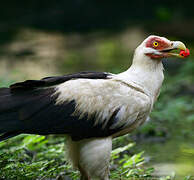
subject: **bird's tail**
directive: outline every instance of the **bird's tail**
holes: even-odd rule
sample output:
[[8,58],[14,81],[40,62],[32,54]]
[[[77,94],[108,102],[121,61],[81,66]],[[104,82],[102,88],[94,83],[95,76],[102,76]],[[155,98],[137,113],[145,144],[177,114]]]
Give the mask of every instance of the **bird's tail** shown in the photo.
[[24,91],[12,92],[10,88],[0,88],[0,141],[2,141],[22,133],[40,133],[37,129],[41,127],[45,127],[45,121],[41,123],[43,124],[38,125],[40,121],[36,121],[31,117],[34,117],[41,110],[48,106],[51,102],[51,98],[45,98],[52,93],[50,92],[52,91],[43,89],[44,90],[28,90]]
[[2,141],[17,135],[19,134],[18,131],[19,123],[20,125],[19,121],[15,120],[17,119],[16,114],[17,113],[16,111],[19,104],[19,103],[14,102],[15,97],[12,95],[9,88],[0,88],[0,141]]

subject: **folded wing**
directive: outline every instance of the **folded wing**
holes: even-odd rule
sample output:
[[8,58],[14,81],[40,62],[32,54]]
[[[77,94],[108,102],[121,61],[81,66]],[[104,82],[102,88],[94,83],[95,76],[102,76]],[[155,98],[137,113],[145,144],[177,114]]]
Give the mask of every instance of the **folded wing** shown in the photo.
[[6,139],[22,133],[39,134],[45,135],[48,134],[68,134],[75,140],[79,140],[84,138],[97,137],[102,137],[110,135],[118,131],[122,127],[110,129],[110,127],[116,122],[117,116],[119,109],[116,109],[109,119],[109,121],[104,128],[102,123],[95,124],[95,114],[88,116],[87,112],[81,117],[78,115],[73,115],[77,105],[76,99],[72,97],[71,101],[64,99],[63,103],[57,104],[56,99],[58,98],[58,94],[56,94],[56,88],[52,86],[66,82],[73,79],[109,79],[109,74],[105,73],[87,72],[77,74],[58,77],[53,77],[45,78],[41,80],[29,80],[21,83],[17,83],[10,86],[10,88],[0,88],[0,135],[1,133],[0,140]]

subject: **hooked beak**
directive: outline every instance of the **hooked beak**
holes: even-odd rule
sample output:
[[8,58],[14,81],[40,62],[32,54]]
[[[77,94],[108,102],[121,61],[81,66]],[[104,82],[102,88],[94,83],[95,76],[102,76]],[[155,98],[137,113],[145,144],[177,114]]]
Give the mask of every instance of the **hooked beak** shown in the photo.
[[[174,56],[175,57],[184,58],[184,56],[179,55],[181,54],[169,52],[172,50],[177,49],[186,51],[187,48],[185,47],[187,46],[183,45],[185,44],[180,41],[171,41],[171,48],[167,49],[166,52],[168,57]],[[165,51],[166,50],[162,51],[165,52]]]

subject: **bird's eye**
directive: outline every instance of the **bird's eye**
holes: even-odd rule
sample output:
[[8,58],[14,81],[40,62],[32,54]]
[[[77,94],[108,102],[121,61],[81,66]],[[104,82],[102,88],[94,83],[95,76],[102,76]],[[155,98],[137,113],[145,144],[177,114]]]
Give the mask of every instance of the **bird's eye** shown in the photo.
[[154,47],[156,47],[160,44],[156,41],[154,41],[153,44]]

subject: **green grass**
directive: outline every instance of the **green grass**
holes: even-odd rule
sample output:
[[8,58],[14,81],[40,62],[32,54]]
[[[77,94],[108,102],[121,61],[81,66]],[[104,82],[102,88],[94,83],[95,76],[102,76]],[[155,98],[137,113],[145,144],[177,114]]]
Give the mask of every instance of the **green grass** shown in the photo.
[[[16,137],[0,143],[0,179],[18,179],[23,180],[27,179],[48,178],[55,178],[62,173],[67,176],[71,177],[73,179],[78,179],[79,175],[78,171],[73,171],[71,165],[67,161],[65,157],[65,138],[58,136],[48,136],[48,137],[36,135],[21,135]],[[144,163],[143,152],[131,155],[128,155],[129,150],[134,146],[134,143],[127,144],[128,145],[114,149],[112,152],[111,164],[117,165],[117,168],[113,168],[111,172],[111,179],[117,179],[121,177],[124,179],[131,177],[138,178],[147,177],[151,177],[151,174],[154,170],[151,168],[144,169]]]

